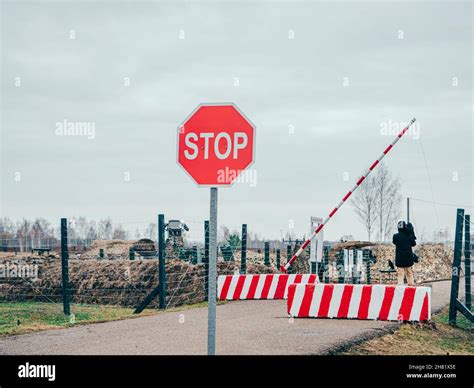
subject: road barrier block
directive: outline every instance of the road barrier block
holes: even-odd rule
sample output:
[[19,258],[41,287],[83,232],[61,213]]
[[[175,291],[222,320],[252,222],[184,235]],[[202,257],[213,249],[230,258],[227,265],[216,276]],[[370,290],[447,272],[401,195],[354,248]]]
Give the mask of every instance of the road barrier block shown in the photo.
[[313,274],[244,274],[240,275],[222,275],[218,277],[218,300],[236,300],[269,299],[286,299],[288,294],[288,286],[293,283],[297,284],[318,283],[317,275]]
[[405,321],[425,321],[431,319],[431,289],[427,287],[420,287],[385,285],[326,284],[291,284],[288,288],[288,297],[287,306],[289,315],[293,317],[336,318],[344,318],[366,320]]

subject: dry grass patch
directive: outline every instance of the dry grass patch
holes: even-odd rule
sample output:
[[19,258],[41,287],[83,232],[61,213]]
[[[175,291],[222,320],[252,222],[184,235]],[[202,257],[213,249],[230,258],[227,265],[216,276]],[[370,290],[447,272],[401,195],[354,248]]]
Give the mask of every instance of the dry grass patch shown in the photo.
[[[62,304],[58,303],[24,302],[16,303],[0,303],[0,336],[19,334],[43,330],[70,327],[81,324],[95,323],[142,317],[158,314],[164,310],[150,309],[145,309],[141,314],[133,314],[134,309],[121,307],[121,306],[76,304],[71,305],[72,317],[68,317],[63,314]],[[180,311],[185,309],[201,307],[207,306],[207,302],[185,306],[168,309],[165,311]]]
[[448,309],[446,308],[439,313],[433,316],[432,322],[423,323],[408,323],[402,324],[400,328],[393,333],[382,336],[352,347],[340,354],[359,355],[467,355],[474,355],[474,327],[469,321],[459,314],[457,319],[458,327],[452,327],[448,325]]

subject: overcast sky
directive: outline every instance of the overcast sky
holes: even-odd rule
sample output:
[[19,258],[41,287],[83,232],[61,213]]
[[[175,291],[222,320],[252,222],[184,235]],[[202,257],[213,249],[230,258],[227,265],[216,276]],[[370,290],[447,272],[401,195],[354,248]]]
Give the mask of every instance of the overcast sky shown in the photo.
[[[306,2],[127,2],[113,3],[105,1],[34,2],[2,1],[2,64],[1,213],[12,218],[43,216],[58,224],[60,217],[86,216],[97,219],[109,216],[131,229],[156,217],[157,213],[189,221],[192,236],[201,237],[201,222],[209,216],[209,189],[197,187],[176,163],[176,127],[201,102],[233,101],[256,124],[256,185],[240,184],[219,191],[219,223],[236,229],[246,222],[250,230],[269,238],[279,238],[293,220],[297,236],[308,232],[310,215],[325,216],[394,137],[382,131],[383,126],[417,119],[419,132],[402,139],[386,160],[389,170],[401,179],[403,195],[432,201],[428,172],[432,181],[433,194],[437,202],[472,205],[473,182],[472,69],[472,3]],[[362,239],[366,234],[350,206],[344,207],[325,229],[325,238],[336,239],[347,233]],[[413,202],[415,228],[430,235],[439,225],[432,204]],[[57,136],[57,128],[64,120],[94,124],[95,136]],[[438,206],[439,224],[454,229],[455,207]],[[424,149],[428,171],[423,160]]]

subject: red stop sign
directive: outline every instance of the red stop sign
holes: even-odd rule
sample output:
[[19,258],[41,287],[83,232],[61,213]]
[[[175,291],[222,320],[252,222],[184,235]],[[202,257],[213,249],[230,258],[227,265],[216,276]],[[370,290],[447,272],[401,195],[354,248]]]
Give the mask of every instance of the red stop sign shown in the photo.
[[230,186],[244,170],[254,162],[255,127],[233,103],[223,103],[221,104],[200,104],[178,128],[178,162],[199,186]]

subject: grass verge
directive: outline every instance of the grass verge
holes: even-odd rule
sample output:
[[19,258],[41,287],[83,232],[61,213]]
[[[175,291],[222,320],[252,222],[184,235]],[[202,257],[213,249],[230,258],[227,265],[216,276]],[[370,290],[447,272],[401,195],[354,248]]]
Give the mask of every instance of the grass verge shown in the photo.
[[[163,310],[151,309],[145,309],[142,313],[137,315],[133,314],[134,309],[117,306],[94,305],[80,304],[71,304],[71,311],[72,313],[70,317],[63,315],[62,303],[20,302],[13,303],[0,303],[0,336],[19,334],[43,330],[70,327],[81,324],[105,322],[146,316],[158,314]],[[187,309],[207,306],[207,303],[197,303],[199,304],[181,306],[174,308],[167,309],[166,311],[181,311]]]
[[361,344],[355,345],[337,354],[356,355],[444,355],[448,354],[453,355],[474,355],[474,327],[465,317],[458,313],[457,320],[457,327],[452,327],[448,325],[448,309],[446,308],[432,316],[432,321],[424,323],[404,323],[393,333],[369,340]]

